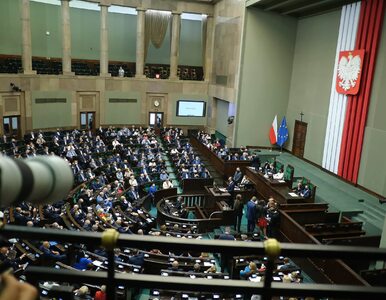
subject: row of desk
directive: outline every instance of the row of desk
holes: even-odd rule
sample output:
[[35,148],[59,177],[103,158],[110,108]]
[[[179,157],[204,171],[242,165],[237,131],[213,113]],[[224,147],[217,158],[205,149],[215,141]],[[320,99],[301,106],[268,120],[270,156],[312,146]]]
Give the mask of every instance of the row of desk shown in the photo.
[[198,149],[199,152],[210,160],[216,170],[227,178],[233,175],[237,167],[240,167],[241,171],[249,178],[254,185],[257,192],[265,199],[272,197],[280,204],[291,203],[307,203],[314,201],[311,199],[306,199],[297,195],[291,195],[292,190],[288,186],[286,182],[280,182],[276,180],[265,178],[263,174],[254,170],[251,166],[251,161],[225,161],[220,158],[203,144],[194,136],[190,138],[191,144]]
[[306,199],[294,193],[293,192],[285,181],[280,181],[273,179],[265,177],[263,173],[255,170],[251,167],[247,167],[245,170],[246,175],[254,185],[259,194],[266,199],[273,197],[279,204],[304,203],[309,203],[314,201],[311,199]]

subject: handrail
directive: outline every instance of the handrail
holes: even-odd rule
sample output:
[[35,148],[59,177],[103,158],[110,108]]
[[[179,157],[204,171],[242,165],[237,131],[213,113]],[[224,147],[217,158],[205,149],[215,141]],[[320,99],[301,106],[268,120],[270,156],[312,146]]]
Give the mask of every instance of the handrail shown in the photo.
[[[210,252],[234,254],[239,256],[251,254],[258,255],[264,255],[264,251],[263,242],[246,243],[242,241],[210,240],[191,240],[160,236],[120,235],[117,241],[117,247],[142,248],[166,250],[170,250],[171,245],[177,249],[201,252]],[[307,257],[337,259],[361,259],[368,258],[372,260],[386,260],[386,249],[382,248],[327,245],[281,243],[281,254],[285,256],[294,257]],[[17,238],[32,240],[58,240],[71,243],[80,243],[94,246],[100,244],[103,233],[97,232],[88,232],[38,228],[13,225],[6,224],[0,231],[2,235],[8,238],[19,237]]]
[[[109,258],[109,276],[104,272],[76,272],[69,270],[58,270],[50,268],[30,267],[26,270],[27,280],[44,280],[68,282],[109,283],[110,287],[120,284],[131,286],[202,291],[232,292],[262,294],[265,299],[269,299],[272,295],[335,296],[354,298],[363,297],[374,299],[384,299],[386,295],[386,288],[380,287],[342,285],[310,284],[304,284],[294,285],[271,283],[272,275],[267,270],[264,283],[229,280],[225,286],[223,280],[207,280],[172,277],[167,278],[153,275],[125,274],[114,274],[114,258],[113,253]],[[182,239],[158,236],[123,235],[115,237],[114,247],[144,248],[166,250],[172,246],[177,249],[205,252],[223,253],[237,255],[263,255],[270,252],[269,260],[274,261],[274,255],[278,255],[281,247],[281,255],[292,257],[299,257],[361,259],[368,257],[374,260],[386,260],[386,249],[366,247],[329,246],[325,245],[297,244],[284,243],[280,246],[274,243],[273,247],[269,247],[271,239],[264,243],[260,242],[248,243],[239,241]],[[67,242],[97,245],[103,241],[105,234],[92,232],[74,232],[51,229],[32,228],[12,225],[5,225],[1,230],[1,234],[7,238],[16,237],[37,240],[59,240]],[[109,297],[114,293],[108,293]]]
[[[131,286],[155,289],[153,288],[176,290],[184,290],[215,293],[213,292],[222,293],[258,294],[263,295],[264,299],[269,299],[273,296],[297,296],[334,297],[348,299],[385,299],[386,291],[386,287],[369,287],[346,285],[336,285],[332,286],[327,284],[289,284],[272,282],[271,287],[264,287],[264,283],[260,282],[253,282],[237,280],[227,280],[225,284],[223,279],[210,279],[212,280],[198,278],[192,279],[185,277],[170,276],[166,277],[156,275],[134,274],[120,273],[115,275],[115,285]],[[40,267],[30,267],[26,269],[27,279],[33,279],[68,282],[87,282],[91,284],[106,284],[107,280],[107,272],[97,272],[89,271],[79,272],[71,270],[65,270]]]
[[210,220],[214,214],[220,214],[223,212],[221,211],[215,211],[211,213],[209,217]]

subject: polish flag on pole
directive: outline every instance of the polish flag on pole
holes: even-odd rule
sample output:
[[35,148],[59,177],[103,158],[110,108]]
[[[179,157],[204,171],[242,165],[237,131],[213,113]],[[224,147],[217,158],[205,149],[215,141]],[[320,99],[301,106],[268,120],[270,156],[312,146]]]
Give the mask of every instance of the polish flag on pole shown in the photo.
[[275,115],[275,117],[273,121],[272,125],[269,132],[270,143],[273,145],[276,144],[277,140],[277,115]]

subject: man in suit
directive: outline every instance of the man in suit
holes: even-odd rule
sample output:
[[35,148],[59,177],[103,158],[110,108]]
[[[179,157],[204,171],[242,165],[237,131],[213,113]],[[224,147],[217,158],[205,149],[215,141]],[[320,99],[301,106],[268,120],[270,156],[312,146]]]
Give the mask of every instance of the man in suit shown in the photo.
[[235,222],[234,227],[237,232],[240,232],[241,227],[241,223],[243,214],[243,207],[244,205],[242,200],[242,196],[239,194],[235,196],[237,197],[236,198],[234,202],[233,208],[235,216]]
[[52,259],[56,261],[63,261],[66,259],[66,255],[62,255],[57,251],[51,250],[50,247],[50,242],[48,241],[44,241],[42,245],[38,248],[43,252],[43,257],[46,258]]
[[133,202],[139,199],[139,195],[134,186],[131,186],[128,192],[127,191],[127,196],[131,203],[132,202]]
[[310,198],[311,196],[311,191],[308,185],[305,185],[304,189],[300,192],[300,196],[301,196],[306,199]]
[[254,196],[248,201],[247,206],[247,231],[249,232],[253,232],[255,228],[256,220],[256,202],[257,200],[255,196]]
[[235,172],[233,176],[233,181],[237,184],[241,182],[243,175],[239,167],[237,167]]

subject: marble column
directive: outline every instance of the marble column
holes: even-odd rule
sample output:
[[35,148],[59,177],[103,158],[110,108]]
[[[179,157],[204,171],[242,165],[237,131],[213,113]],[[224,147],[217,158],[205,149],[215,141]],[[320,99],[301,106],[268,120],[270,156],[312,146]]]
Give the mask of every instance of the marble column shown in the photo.
[[170,62],[170,75],[169,79],[175,80],[179,78],[177,76],[177,72],[179,57],[179,51],[180,37],[181,17],[181,13],[179,12],[172,12],[172,32],[171,41]]
[[145,51],[145,9],[141,8],[137,8],[137,31],[136,52],[136,73],[135,77],[138,78],[145,78],[144,73]]
[[22,34],[22,65],[24,74],[36,74],[36,71],[32,70],[32,55],[31,38],[30,15],[30,0],[22,0],[20,4],[21,4],[21,12]]
[[70,17],[70,13],[69,2],[72,0],[61,0],[61,5],[62,27],[62,71],[63,75],[74,75],[74,74],[71,70],[71,36]]
[[213,63],[213,59],[212,55],[213,51],[213,35],[214,37],[213,30],[213,16],[208,14],[207,18],[206,39],[205,59],[203,63],[204,65],[204,80],[208,82],[209,81],[211,80],[212,69]]
[[112,75],[108,73],[108,31],[107,20],[108,8],[110,5],[99,3],[101,9],[100,14],[100,76],[110,76]]

